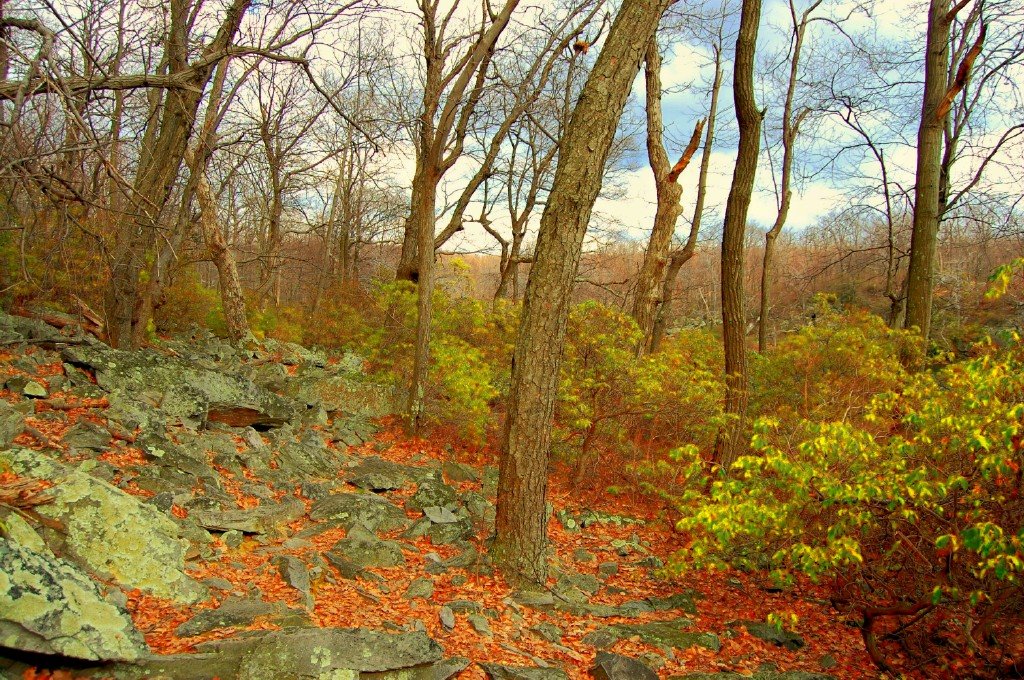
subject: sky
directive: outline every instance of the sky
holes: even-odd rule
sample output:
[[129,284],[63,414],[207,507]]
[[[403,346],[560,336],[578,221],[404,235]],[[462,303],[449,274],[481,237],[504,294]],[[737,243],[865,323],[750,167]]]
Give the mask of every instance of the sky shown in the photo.
[[[670,158],[675,159],[687,141],[697,119],[706,115],[713,68],[710,47],[677,40],[667,48],[662,70],[665,135]],[[614,198],[602,196],[595,207],[595,219],[615,226],[621,238],[643,243],[647,240],[655,212],[654,181],[648,165],[642,137],[635,153],[616,174],[621,189]],[[849,32],[869,31],[879,39],[916,38],[922,43],[928,5],[920,0],[888,0],[874,3],[869,12],[859,11],[851,0],[825,0],[815,14],[846,18],[842,26]],[[736,155],[736,126],[732,108],[731,61],[723,63],[724,76],[716,132],[717,137],[710,164],[705,233],[716,233],[720,228]],[[849,201],[845,186],[830,172],[796,184],[786,230],[797,231],[810,228],[831,212],[844,207]],[[758,72],[764,75],[771,57],[786,49],[791,20],[785,0],[766,0],[763,7],[758,46]],[[762,159],[747,220],[756,228],[766,230],[776,218],[777,202],[772,173],[762,142]],[[693,211],[700,157],[699,151],[679,179],[683,187],[683,214],[676,231],[684,234]],[[916,155],[911,145],[886,151],[892,177],[906,186],[911,186]],[[448,250],[477,251],[495,246],[493,240],[472,224],[449,244]],[[415,163],[409,146],[391,158],[396,181],[408,187]],[[771,105],[770,80],[761,75],[757,86],[760,103],[767,106],[767,125],[777,124],[782,104]],[[642,69],[635,82],[626,117],[643,121],[644,81]],[[805,51],[826,33],[837,34],[828,23],[813,24],[806,41]],[[470,162],[459,162],[446,179],[454,185],[472,169]],[[811,132],[842,136],[841,126],[823,123]],[[854,170],[869,177],[878,173],[872,161]],[[797,2],[797,11],[802,11],[810,2]],[[726,36],[727,50],[731,51],[732,36]],[[800,144],[814,144],[806,135]],[[592,50],[588,58],[595,59],[597,50]],[[534,217],[534,229],[541,215]]]

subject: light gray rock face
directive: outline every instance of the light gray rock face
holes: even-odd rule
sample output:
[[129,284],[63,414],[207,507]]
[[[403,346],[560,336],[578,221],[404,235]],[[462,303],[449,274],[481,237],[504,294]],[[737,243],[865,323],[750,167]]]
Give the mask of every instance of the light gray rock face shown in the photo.
[[56,654],[79,659],[101,661],[132,661],[148,651],[142,637],[124,610],[104,599],[93,581],[67,561],[43,554],[0,538],[0,646],[37,653]]
[[405,528],[410,523],[402,509],[385,499],[370,493],[343,493],[329,495],[314,503],[310,512],[310,518],[314,520],[329,520],[347,529],[360,525],[373,532],[385,532]]
[[39,452],[26,449],[12,449],[4,453],[18,474],[51,481],[55,485],[47,491],[53,498],[52,502],[37,506],[36,511],[65,528],[60,532],[44,527],[41,533],[52,549],[99,578],[113,581],[127,589],[138,588],[158,596],[192,604],[206,597],[206,589],[182,572],[188,542],[180,538],[178,525],[156,508],[80,470],[70,468]]
[[305,505],[295,497],[285,496],[278,502],[271,502],[247,509],[217,510],[194,510],[190,515],[198,525],[206,529],[217,531],[229,531],[233,530],[248,534],[272,533],[287,524],[305,515]]
[[383,541],[359,524],[350,529],[346,538],[339,540],[325,556],[347,578],[352,578],[360,571],[366,568],[398,566],[405,563],[400,544],[394,541]]
[[492,680],[568,680],[568,675],[560,669],[552,668],[506,666],[497,664],[481,663],[481,667]]
[[94,370],[98,385],[107,391],[130,394],[143,393],[159,393],[160,410],[166,415],[194,422],[216,421],[235,426],[258,425],[268,427],[281,425],[293,417],[293,410],[287,401],[245,378],[199,367],[191,363],[147,351],[129,352],[111,349],[101,345],[79,345],[65,348],[62,355],[67,362]]
[[304,680],[313,678],[327,680],[358,679],[361,673],[403,670],[428,665],[441,660],[443,652],[440,646],[424,633],[387,634],[363,629],[309,629],[275,632],[263,637],[242,659],[237,676],[238,680]]
[[21,434],[24,428],[24,414],[3,400],[0,400],[0,450],[5,449],[10,446],[14,439]]
[[645,643],[664,649],[676,649],[683,650],[699,646],[716,652],[721,649],[721,641],[714,633],[697,632],[692,630],[693,623],[685,618],[671,621],[661,621],[638,624],[618,624],[598,629],[584,636],[582,642],[600,649],[610,647],[621,639],[636,638]]

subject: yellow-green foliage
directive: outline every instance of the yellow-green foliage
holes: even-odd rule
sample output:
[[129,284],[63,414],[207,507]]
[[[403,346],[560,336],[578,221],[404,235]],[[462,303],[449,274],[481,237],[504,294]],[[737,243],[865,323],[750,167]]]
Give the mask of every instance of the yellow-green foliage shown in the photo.
[[171,285],[165,287],[160,298],[154,306],[153,317],[156,332],[179,333],[195,326],[209,326],[215,332],[223,332],[223,322],[220,310],[220,296],[216,290],[205,286],[194,269],[185,268],[178,273]]
[[[894,376],[876,376],[877,383],[898,382],[871,400],[859,423],[847,418],[799,422],[795,433],[775,418],[763,417],[756,423],[751,455],[739,458],[729,474],[702,479],[706,465],[690,450],[684,463],[697,484],[681,499],[679,528],[693,534],[693,544],[677,555],[673,565],[678,569],[727,564],[745,567],[771,567],[781,576],[798,571],[816,578],[830,576],[857,583],[853,598],[869,602],[898,593],[902,601],[945,601],[984,604],[997,587],[1002,589],[1001,600],[1024,604],[1024,506],[1021,470],[1024,466],[1024,350],[1019,341],[1005,351],[989,345],[977,349],[980,356],[913,374],[897,371]],[[868,346],[847,358],[851,363],[858,357],[877,371],[893,370]],[[710,495],[697,490],[709,482]]]

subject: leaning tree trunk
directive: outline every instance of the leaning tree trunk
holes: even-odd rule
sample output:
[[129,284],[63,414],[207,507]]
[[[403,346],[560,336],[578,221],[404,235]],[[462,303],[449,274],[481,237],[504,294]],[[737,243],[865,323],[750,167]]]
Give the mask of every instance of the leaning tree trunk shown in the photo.
[[740,453],[748,401],[748,385],[745,334],[744,293],[744,246],[746,221],[757,169],[761,115],[754,100],[753,71],[762,0],[743,0],[739,30],[736,43],[734,73],[734,102],[739,129],[738,153],[731,187],[726,206],[721,255],[721,284],[726,393],[724,413],[732,419],[719,431],[713,460],[727,470]]
[[497,502],[496,535],[491,551],[496,564],[513,580],[544,583],[546,576],[546,495],[548,458],[554,409],[572,286],[577,272],[583,242],[616,129],[630,89],[661,16],[670,0],[624,0],[605,44],[584,87],[564,137],[552,187],[541,221],[533,266],[529,276],[513,360],[511,384],[503,435]]
[[195,193],[201,210],[200,223],[205,243],[210,252],[212,261],[217,269],[226,328],[231,342],[238,342],[250,332],[246,312],[246,305],[235,258],[226,242],[218,216],[217,206],[207,178],[204,168],[195,168]]
[[[203,93],[213,73],[214,61],[196,67],[187,63],[188,37],[187,3],[180,0],[171,1],[171,26],[167,44],[168,57],[172,72],[190,71],[189,87],[167,90],[161,115],[150,119],[150,126],[160,126],[152,148],[142,155],[131,194],[137,203],[134,216],[120,231],[112,258],[110,280],[105,303],[108,329],[113,346],[130,346],[137,344],[144,334],[147,320],[143,312],[141,291],[146,287],[142,275],[156,243],[159,219],[176,181]],[[203,51],[200,60],[225,51],[237,32],[250,0],[233,0],[214,38]]]
[[682,249],[672,254],[661,288],[662,292],[662,303],[658,309],[651,335],[650,351],[655,353],[663,340],[668,322],[671,317],[674,298],[675,281],[683,265],[691,259],[695,253],[703,215],[707,191],[707,179],[714,140],[714,133],[722,78],[720,44],[714,46],[715,56],[715,75],[712,86],[710,107],[708,113],[701,161],[698,177],[696,200],[689,234],[686,242]]
[[777,240],[787,220],[792,198],[791,181],[796,141],[802,121],[808,113],[808,109],[803,109],[794,116],[793,107],[799,71],[801,52],[810,14],[819,6],[821,0],[818,0],[805,10],[798,22],[793,0],[789,5],[793,23],[793,53],[790,63],[790,70],[782,120],[782,132],[783,154],[781,176],[779,188],[779,208],[776,219],[770,230],[766,233],[761,275],[760,308],[758,323],[758,352],[764,352],[767,347],[768,318],[770,307],[770,286]]
[[682,207],[680,203],[682,188],[678,181],[679,176],[689,163],[699,143],[704,121],[700,120],[696,125],[688,145],[675,165],[671,167],[662,139],[663,120],[661,106],[661,59],[656,38],[651,40],[646,52],[646,89],[647,145],[649,161],[655,180],[657,204],[653,228],[637,280],[632,315],[642,333],[637,349],[639,354],[647,352],[651,345],[656,314],[663,297],[663,287],[671,242]]
[[905,328],[916,328],[922,336],[927,337],[930,331],[934,277],[934,261],[940,217],[940,183],[944,117],[938,113],[947,91],[950,37],[949,0],[931,0],[929,8],[926,46],[924,90],[918,140],[913,225],[907,284]]

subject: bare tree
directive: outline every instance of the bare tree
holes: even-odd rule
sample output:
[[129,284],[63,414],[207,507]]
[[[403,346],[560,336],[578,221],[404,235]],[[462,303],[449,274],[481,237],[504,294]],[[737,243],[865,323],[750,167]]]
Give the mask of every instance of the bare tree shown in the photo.
[[789,0],[788,6],[792,22],[789,63],[789,73],[781,122],[781,133],[783,152],[780,176],[778,183],[778,210],[776,220],[766,234],[761,276],[760,309],[758,321],[758,351],[763,352],[767,346],[768,317],[770,310],[770,287],[776,242],[788,218],[792,195],[792,180],[796,141],[803,121],[810,112],[809,108],[804,107],[794,113],[794,103],[799,79],[801,54],[806,33],[813,12],[821,4],[821,0],[816,0],[798,16],[794,0]]
[[702,118],[696,124],[688,144],[674,165],[670,165],[669,158],[663,142],[663,123],[661,97],[661,57],[655,37],[647,48],[646,59],[646,88],[647,146],[649,162],[654,176],[657,200],[654,224],[641,268],[638,274],[632,314],[642,333],[637,352],[642,354],[651,348],[656,314],[663,297],[663,289],[671,242],[682,207],[680,203],[682,188],[677,179],[688,165],[698,146],[705,122]]
[[725,213],[721,258],[721,287],[726,390],[725,413],[733,418],[719,433],[713,460],[727,470],[741,451],[748,400],[748,386],[746,344],[746,322],[744,310],[744,258],[746,222],[757,168],[762,113],[758,110],[754,94],[753,72],[761,7],[761,0],[743,0],[735,51],[733,87],[734,102],[739,129],[738,153]]
[[600,186],[605,165],[630,88],[668,0],[624,0],[577,104],[563,140],[551,192],[542,217],[533,266],[529,276],[513,361],[511,386],[502,442],[497,504],[496,535],[491,551],[497,565],[511,578],[543,583],[545,578],[547,464],[553,413],[572,284],[577,272],[583,241]]

